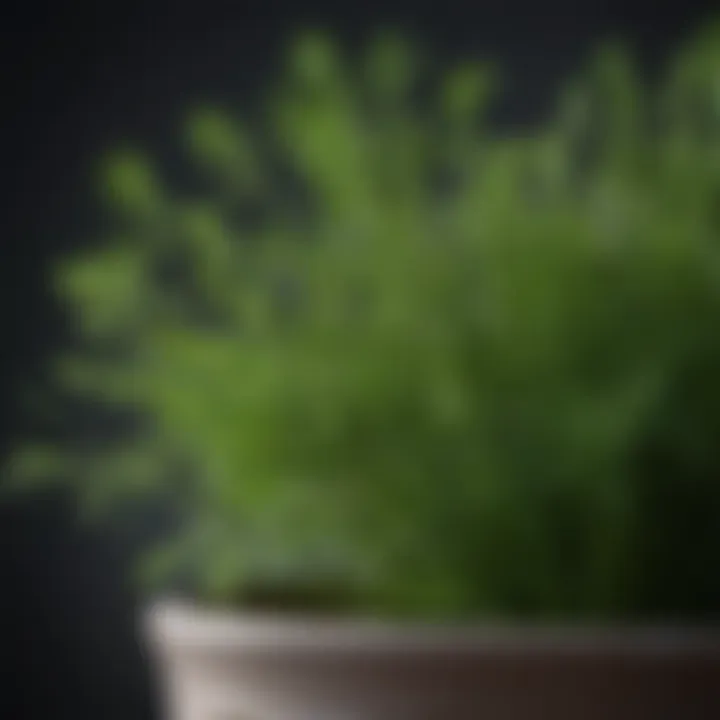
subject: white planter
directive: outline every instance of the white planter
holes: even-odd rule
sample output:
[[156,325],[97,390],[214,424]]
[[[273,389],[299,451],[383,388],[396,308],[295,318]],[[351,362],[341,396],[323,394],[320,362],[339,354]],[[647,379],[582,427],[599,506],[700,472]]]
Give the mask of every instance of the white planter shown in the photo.
[[388,624],[369,621],[323,620],[212,611],[181,603],[160,603],[152,608],[145,619],[147,645],[157,676],[168,720],[710,720],[720,717],[720,634],[717,630],[626,629],[582,630],[506,627],[438,627]]

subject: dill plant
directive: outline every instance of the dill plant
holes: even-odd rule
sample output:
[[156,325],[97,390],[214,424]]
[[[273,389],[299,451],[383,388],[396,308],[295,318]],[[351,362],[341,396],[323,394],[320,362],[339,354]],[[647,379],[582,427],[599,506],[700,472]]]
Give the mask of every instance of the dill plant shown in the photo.
[[188,572],[200,597],[223,602],[248,602],[255,587],[316,588],[299,602],[320,603],[325,587],[331,610],[349,599],[360,612],[452,618],[475,616],[607,618],[706,613],[720,598],[715,562],[720,545],[720,380],[720,41],[713,27],[682,48],[657,88],[643,82],[625,50],[606,46],[564,94],[551,120],[527,132],[499,132],[485,120],[496,86],[488,66],[464,63],[418,93],[419,66],[406,43],[387,34],[372,45],[360,63],[350,63],[325,36],[309,35],[294,47],[290,65],[253,125],[214,108],[199,108],[186,123],[185,147],[202,181],[194,198],[174,196],[142,153],[113,155],[103,185],[114,223],[104,242],[59,264],[56,285],[79,329],[77,349],[57,362],[57,375],[66,388],[99,404],[129,409],[137,420],[133,434],[72,453],[68,447],[23,447],[11,468],[23,489],[39,478],[65,479],[95,509],[171,498],[184,514],[180,531],[147,559],[146,571],[164,580]]

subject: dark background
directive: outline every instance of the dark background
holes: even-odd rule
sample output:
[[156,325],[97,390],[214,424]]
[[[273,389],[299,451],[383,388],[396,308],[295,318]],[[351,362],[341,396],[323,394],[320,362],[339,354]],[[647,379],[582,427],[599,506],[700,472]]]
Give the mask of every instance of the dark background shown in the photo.
[[[504,68],[508,94],[496,113],[499,123],[531,123],[549,109],[555,89],[599,39],[626,37],[649,73],[657,72],[671,48],[709,14],[711,2],[580,1],[506,0],[499,2],[397,2],[310,3],[288,0],[284,3],[132,2],[22,4],[6,9],[0,22],[0,67],[4,110],[0,114],[0,199],[2,369],[0,373],[0,448],[4,454],[12,440],[30,427],[20,405],[24,390],[41,382],[44,362],[61,343],[67,328],[50,298],[44,272],[58,255],[91,239],[94,216],[92,166],[99,153],[119,140],[132,139],[162,158],[170,155],[181,113],[191,102],[207,99],[249,104],[276,64],[285,39],[301,25],[320,22],[354,43],[380,23],[389,21],[425,40],[441,59],[467,55],[493,58]],[[147,528],[130,528],[126,538],[76,526],[71,497],[55,495],[0,506],[0,669],[0,719],[48,718],[139,720],[154,717],[151,683],[134,633],[138,600],[127,581],[127,567]]]

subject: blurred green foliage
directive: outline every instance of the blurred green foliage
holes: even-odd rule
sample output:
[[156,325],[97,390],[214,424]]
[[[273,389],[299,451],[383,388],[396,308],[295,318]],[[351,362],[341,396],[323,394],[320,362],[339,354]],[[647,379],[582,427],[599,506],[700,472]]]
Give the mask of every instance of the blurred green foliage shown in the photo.
[[288,72],[272,91],[260,135],[218,109],[201,108],[187,121],[185,148],[217,190],[194,199],[174,199],[142,156],[126,153],[109,164],[105,186],[118,222],[107,243],[58,267],[58,288],[83,333],[84,349],[58,364],[58,375],[77,392],[138,409],[147,421],[139,440],[116,451],[86,449],[77,459],[34,447],[15,458],[21,486],[42,473],[72,479],[97,507],[150,498],[157,489],[184,495],[190,515],[179,536],[149,559],[148,569],[164,578],[180,568],[191,571],[202,595],[233,598],[254,581],[301,577],[348,584],[365,611],[430,616],[645,617],[659,614],[695,617],[715,610],[720,599],[720,323],[720,32],[709,26],[677,54],[659,88],[645,85],[622,47],[606,47],[561,98],[556,115],[532,133],[509,135],[493,131],[483,119],[496,84],[489,67],[462,64],[428,92],[406,41],[386,33],[370,46],[361,66],[351,65],[327,37],[306,35],[293,49]]

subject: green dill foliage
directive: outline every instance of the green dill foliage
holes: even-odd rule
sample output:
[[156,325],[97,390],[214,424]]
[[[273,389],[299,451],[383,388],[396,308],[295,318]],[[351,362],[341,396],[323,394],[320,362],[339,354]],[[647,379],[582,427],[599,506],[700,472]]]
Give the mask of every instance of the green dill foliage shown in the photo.
[[163,185],[145,157],[128,152],[112,158],[103,184],[116,221],[108,241],[63,263],[56,271],[58,290],[81,330],[78,351],[58,364],[58,376],[78,394],[135,412],[140,429],[118,446],[92,446],[70,455],[33,447],[15,460],[22,487],[42,473],[71,480],[92,508],[172,496],[185,510],[185,523],[170,544],[148,558],[148,568],[162,578],[189,571],[201,596],[230,602],[262,584],[345,586],[363,612],[436,617],[622,618],[665,614],[698,617],[720,602],[720,336],[720,35],[714,26],[679,51],[660,84],[649,88],[622,47],[605,46],[563,96],[552,119],[532,131],[497,133],[484,119],[497,84],[488,67],[467,62],[428,84],[408,43],[386,33],[351,63],[325,35],[304,35],[259,116],[247,124],[219,110],[202,107],[187,120],[185,149],[203,183],[196,196],[179,198]]

